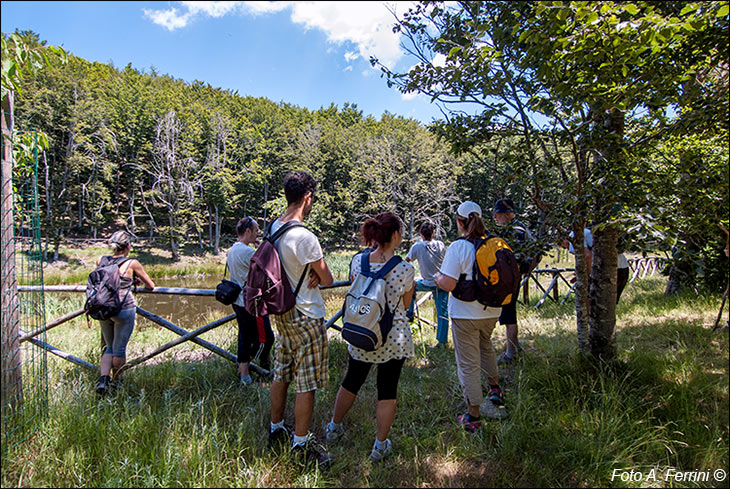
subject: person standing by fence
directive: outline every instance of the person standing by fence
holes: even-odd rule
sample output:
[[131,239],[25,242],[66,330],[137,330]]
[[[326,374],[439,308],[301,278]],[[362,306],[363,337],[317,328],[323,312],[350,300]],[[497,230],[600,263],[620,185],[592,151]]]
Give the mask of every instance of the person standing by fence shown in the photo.
[[[313,414],[316,390],[326,387],[328,380],[328,355],[327,332],[324,322],[326,311],[319,285],[328,286],[333,284],[333,277],[323,257],[323,253],[317,237],[303,226],[289,228],[275,243],[277,250],[290,285],[298,288],[295,307],[281,315],[274,315],[278,336],[274,351],[274,376],[270,390],[271,414],[269,441],[270,447],[290,438],[291,433],[284,423],[287,392],[290,382],[295,382],[296,388],[295,413],[295,427],[291,445],[295,453],[303,455],[304,460],[316,463],[323,469],[331,464],[333,456],[320,450],[316,445],[313,434],[309,431]],[[300,223],[310,214],[315,200],[316,182],[309,174],[299,171],[285,174],[283,185],[288,207],[284,214],[272,223],[268,232],[271,236],[287,222],[295,221]],[[297,287],[301,280],[307,281]]]
[[[498,235],[507,241],[513,249],[519,264],[520,279],[530,273],[537,261],[537,257],[533,257],[528,249],[529,245],[534,239],[529,229],[521,222],[515,219],[516,209],[511,198],[503,198],[496,201],[492,212],[494,220],[501,229]],[[499,323],[505,325],[507,342],[506,350],[497,360],[498,365],[512,363],[522,349],[519,343],[516,307],[519,293],[515,293],[510,304],[503,307],[499,319]]]
[[[446,249],[442,241],[433,239],[433,224],[426,222],[421,225],[419,232],[422,240],[412,245],[406,257],[406,261],[410,262],[414,259],[418,261],[422,278],[416,281],[416,291],[426,291],[431,292],[436,306],[437,324],[437,342],[433,348],[438,348],[446,346],[448,342],[448,329],[449,325],[448,306],[449,293],[436,286],[433,276],[440,268]],[[407,312],[408,321],[412,321],[414,316],[414,307],[416,298],[414,293]]]
[[[477,301],[462,301],[452,295],[449,306],[458,377],[462,388],[467,407],[467,413],[459,416],[456,421],[468,432],[474,432],[481,428],[480,406],[488,417],[500,418],[505,416],[503,393],[499,385],[499,376],[495,353],[491,340],[491,336],[501,311],[500,307],[486,307]],[[474,244],[468,240],[482,239],[486,234],[480,206],[473,201],[465,201],[458,207],[456,215],[457,226],[460,237],[448,247],[440,270],[435,277],[437,285],[444,290],[451,292],[455,289],[462,275],[469,280],[474,280],[473,273],[476,256]],[[483,398],[481,376],[482,370],[486,373],[489,386],[487,402],[482,405]]]
[[[385,275],[385,297],[389,310],[394,313],[392,326],[382,346],[372,351],[366,351],[348,344],[349,362],[348,369],[337,395],[331,420],[326,429],[327,442],[332,443],[341,438],[344,432],[342,424],[344,418],[351,408],[373,364],[377,365],[377,374],[376,437],[370,456],[373,461],[379,461],[392,452],[392,444],[388,436],[396,411],[397,388],[401,372],[406,359],[414,357],[414,345],[405,312],[405,304],[410,302],[414,292],[414,266],[402,261]],[[385,212],[373,218],[366,219],[362,227],[362,233],[365,243],[378,243],[375,251],[357,254],[352,261],[350,273],[353,283],[362,270],[362,260],[368,260],[373,273],[378,273],[395,255],[395,251],[402,242],[402,223],[393,213]]]
[[139,262],[135,259],[129,258],[133,237],[129,232],[121,230],[113,233],[108,242],[112,250],[112,256],[102,256],[97,261],[97,268],[112,265],[119,267],[120,280],[118,293],[121,304],[121,311],[116,315],[100,321],[101,330],[106,346],[100,362],[100,377],[96,387],[97,394],[103,395],[107,393],[110,388],[114,388],[119,380],[118,371],[126,362],[126,348],[134,328],[136,315],[136,305],[134,297],[131,293],[132,286],[142,282],[147,289],[154,289],[155,285]]
[[[239,379],[239,385],[243,386],[251,384],[253,381],[250,375],[249,364],[252,360],[257,361],[259,366],[266,370],[270,370],[270,351],[274,342],[274,336],[268,315],[261,317],[256,317],[250,314],[244,307],[244,297],[242,292],[232,305],[238,322],[238,348],[237,355]],[[251,259],[255,251],[250,245],[258,243],[259,228],[257,222],[250,216],[237,221],[237,242],[228,250],[226,265],[229,271],[231,280],[243,288],[247,280]]]

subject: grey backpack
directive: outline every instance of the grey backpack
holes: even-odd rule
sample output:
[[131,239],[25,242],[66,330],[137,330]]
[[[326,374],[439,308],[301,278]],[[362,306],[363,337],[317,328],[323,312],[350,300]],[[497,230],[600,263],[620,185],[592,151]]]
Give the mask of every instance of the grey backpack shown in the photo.
[[361,272],[355,279],[347,293],[343,307],[343,319],[342,336],[344,340],[356,347],[365,351],[373,351],[383,346],[392,327],[394,314],[389,308],[386,296],[386,275],[403,260],[399,257],[394,255],[378,272],[370,271],[370,250],[361,254]]
[[[87,298],[84,308],[88,316],[95,319],[102,320],[118,315],[121,310],[124,301],[119,298],[120,280],[120,268],[122,264],[132,259],[130,258],[122,258],[121,260],[105,256],[100,262],[98,267],[90,273],[87,283],[86,294]],[[131,290],[130,288],[125,295],[125,300]]]

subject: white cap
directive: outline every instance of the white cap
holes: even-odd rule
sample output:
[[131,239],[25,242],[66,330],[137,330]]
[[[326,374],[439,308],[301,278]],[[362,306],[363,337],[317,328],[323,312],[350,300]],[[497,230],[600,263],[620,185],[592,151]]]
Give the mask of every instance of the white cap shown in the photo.
[[466,201],[461,203],[457,210],[457,215],[458,215],[464,218],[468,218],[471,213],[476,212],[482,218],[482,213],[481,209],[479,205],[472,201]]

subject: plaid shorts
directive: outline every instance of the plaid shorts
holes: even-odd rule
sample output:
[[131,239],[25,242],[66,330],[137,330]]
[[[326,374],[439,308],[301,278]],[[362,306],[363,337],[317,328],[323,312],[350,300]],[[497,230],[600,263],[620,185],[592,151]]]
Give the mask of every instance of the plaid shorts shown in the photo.
[[272,315],[278,333],[274,350],[274,359],[273,380],[285,383],[295,382],[296,393],[302,393],[323,388],[328,384],[328,348],[326,327],[323,318],[316,319],[306,316],[294,308],[283,315]]

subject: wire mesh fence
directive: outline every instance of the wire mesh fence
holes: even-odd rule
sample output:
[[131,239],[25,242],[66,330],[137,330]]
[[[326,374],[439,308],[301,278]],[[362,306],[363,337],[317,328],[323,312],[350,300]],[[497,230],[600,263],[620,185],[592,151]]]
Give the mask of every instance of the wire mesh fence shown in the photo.
[[[18,285],[43,285],[43,257],[41,245],[41,219],[38,200],[37,169],[39,142],[38,133],[32,131],[22,132],[13,131],[11,117],[3,111],[2,164],[2,252],[0,259],[2,266],[2,347],[2,400],[1,411],[2,454],[25,440],[37,429],[48,410],[47,352],[28,343],[20,343],[19,335],[45,325],[45,306],[43,289],[19,293]],[[46,335],[38,338],[44,340]]]

